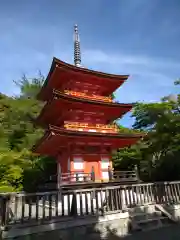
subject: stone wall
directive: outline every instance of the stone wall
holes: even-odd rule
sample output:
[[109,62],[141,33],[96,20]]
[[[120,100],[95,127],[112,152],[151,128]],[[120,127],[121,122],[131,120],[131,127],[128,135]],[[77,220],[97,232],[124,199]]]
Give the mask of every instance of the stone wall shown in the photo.
[[103,239],[110,240],[151,240],[161,240],[159,239],[168,240],[179,240],[180,238],[180,226],[178,225],[174,225],[164,228],[153,230],[146,232],[140,232],[134,233],[131,235],[122,236],[118,236],[116,232],[115,231],[111,231],[108,229],[103,233],[107,234],[105,239],[99,232],[94,230],[94,226],[92,225],[93,226],[83,227],[79,227],[67,230],[57,230],[51,231],[32,234],[21,236],[14,238],[10,238],[8,239],[25,240],[83,240],[99,240]]
[[[180,240],[180,227],[178,223],[171,224],[170,226],[161,228],[155,230],[140,232],[135,232],[132,234],[130,234],[129,223],[129,215],[126,211],[126,213],[119,213],[98,217],[99,216],[81,218],[75,219],[69,219],[68,221],[64,221],[42,225],[23,228],[11,228],[8,232],[4,232],[3,237],[5,239],[28,240],[98,240],[102,239],[111,240],[119,240],[123,239],[132,240],[145,240],[157,239],[170,240],[168,239],[176,240]],[[180,215],[180,206],[175,207],[170,209],[175,216]]]
[[16,239],[23,240],[28,239],[37,240],[35,239],[42,240],[40,239],[46,240],[51,239],[56,240],[54,239],[63,240],[72,240],[76,239],[80,240],[85,238],[90,239],[106,239],[108,233],[111,232],[117,236],[124,236],[128,234],[129,228],[128,224],[129,220],[129,216],[128,213],[116,213],[118,214],[113,214],[100,217],[97,216],[74,219],[69,220],[65,222],[65,221],[56,223],[52,223],[45,225],[41,225],[32,227],[24,228],[13,228],[8,231],[4,233],[4,239]]
[[172,205],[168,205],[170,206],[164,205],[164,207],[173,217],[176,221],[180,221],[180,204],[176,204]]

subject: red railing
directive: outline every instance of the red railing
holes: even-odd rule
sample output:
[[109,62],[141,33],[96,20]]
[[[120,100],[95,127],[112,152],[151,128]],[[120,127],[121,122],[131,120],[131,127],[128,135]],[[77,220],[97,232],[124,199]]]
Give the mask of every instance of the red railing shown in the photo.
[[91,94],[92,95],[87,95],[87,94],[82,92],[78,92],[67,90],[64,91],[65,94],[73,96],[87,99],[106,102],[112,103],[113,101],[111,97],[102,96]]
[[114,124],[93,124],[85,123],[75,122],[65,121],[64,124],[64,128],[71,130],[75,130],[90,131],[102,132],[106,133],[104,132],[114,133],[118,133],[119,131],[118,127]]
[[95,176],[95,173],[92,169],[92,172],[86,173],[82,171],[76,172],[78,171],[71,171],[66,173],[62,173],[59,177],[56,175],[51,176],[50,180],[57,183],[58,181],[59,186],[64,185],[71,183],[77,183],[96,182],[138,182],[139,180],[138,173],[136,169],[131,171],[115,171],[109,167],[107,171],[108,171],[108,179],[97,179],[97,176]]

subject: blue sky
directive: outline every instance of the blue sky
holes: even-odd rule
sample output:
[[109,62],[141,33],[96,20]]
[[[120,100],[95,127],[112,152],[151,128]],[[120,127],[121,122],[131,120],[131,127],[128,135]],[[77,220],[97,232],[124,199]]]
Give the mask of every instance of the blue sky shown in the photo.
[[[15,0],[17,1],[7,0],[0,3],[0,92],[10,95],[18,94],[18,90],[12,81],[20,79],[23,72],[29,77],[36,76],[39,69],[45,75],[48,73],[53,56],[57,57],[66,62],[73,63],[73,27],[76,22],[79,27],[82,55],[82,64],[88,68],[118,74],[130,74],[129,80],[117,91],[116,96],[120,102],[127,102],[144,101],[149,102],[158,100],[163,96],[177,91],[173,85],[173,81],[180,76],[180,0],[115,0],[111,1],[107,0],[75,0],[77,1],[69,0]],[[121,122],[128,127],[132,122],[127,115]]]

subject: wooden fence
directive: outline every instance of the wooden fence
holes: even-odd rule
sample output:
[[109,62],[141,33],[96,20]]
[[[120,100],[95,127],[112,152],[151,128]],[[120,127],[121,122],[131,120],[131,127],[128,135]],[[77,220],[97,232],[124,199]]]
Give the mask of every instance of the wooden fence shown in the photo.
[[[88,173],[80,172],[72,172],[62,173],[59,177],[59,185],[63,186],[64,185],[68,184],[81,183],[95,182],[96,180],[96,178],[94,170],[92,170],[92,171]],[[108,179],[105,179],[104,182],[138,182],[139,180],[137,169],[130,171],[113,171],[109,166],[108,171]],[[57,183],[57,175],[54,175],[50,177],[50,179],[49,183]]]
[[13,224],[39,224],[51,220],[55,221],[67,218],[107,214],[124,211],[130,208],[147,204],[176,204],[180,203],[180,181],[176,182],[156,183],[149,183],[115,186],[111,187],[99,188],[83,189],[49,192],[29,194],[20,193],[0,194],[0,221],[1,226],[7,226]]

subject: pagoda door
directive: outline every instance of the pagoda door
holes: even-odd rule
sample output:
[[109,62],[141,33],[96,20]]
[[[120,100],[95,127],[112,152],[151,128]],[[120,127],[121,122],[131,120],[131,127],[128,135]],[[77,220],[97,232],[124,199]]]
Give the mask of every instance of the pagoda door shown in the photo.
[[95,177],[96,181],[98,179],[100,179],[100,159],[99,155],[86,155],[85,158],[85,173],[91,173],[92,171],[92,169],[94,169]]

